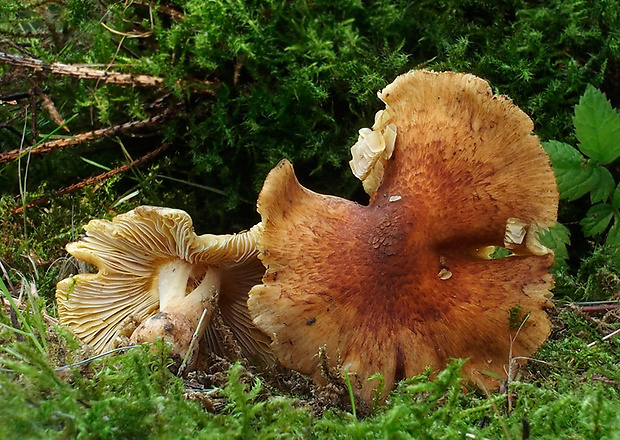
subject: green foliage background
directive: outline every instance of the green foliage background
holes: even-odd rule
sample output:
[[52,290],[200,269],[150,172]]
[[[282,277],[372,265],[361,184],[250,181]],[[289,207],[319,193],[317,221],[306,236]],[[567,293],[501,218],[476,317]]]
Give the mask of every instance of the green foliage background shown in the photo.
[[[28,164],[27,201],[100,172],[81,157],[112,168],[168,142],[172,147],[154,163],[115,181],[107,195],[84,193],[68,195],[52,201],[51,211],[61,218],[73,216],[74,225],[140,204],[160,204],[186,209],[195,220],[199,232],[230,232],[249,227],[259,219],[253,206],[265,175],[282,157],[291,159],[302,182],[317,191],[365,200],[361,187],[348,170],[349,151],[359,128],[369,125],[381,104],[374,94],[399,74],[413,68],[466,71],[487,79],[497,92],[506,94],[535,119],[537,132],[542,139],[572,140],[571,109],[589,83],[601,88],[613,102],[619,100],[620,8],[616,2],[573,0],[541,2],[516,0],[497,2],[479,1],[288,1],[176,0],[169,2],[90,0],[37,1],[5,0],[0,5],[0,51],[55,62],[100,66],[111,70],[163,77],[165,85],[160,89],[112,85],[103,82],[21,70],[0,63],[0,96],[30,93],[36,85],[51,98],[73,133],[144,119],[166,107],[172,109],[174,117],[138,137],[123,136],[32,158]],[[32,145],[58,126],[38,104],[36,93],[33,98],[0,107],[0,151]],[[4,206],[19,205],[18,169],[25,170],[25,157],[21,164],[13,163],[0,170]],[[32,243],[47,242],[38,252],[59,248],[62,239],[51,242],[44,220],[36,208],[30,210]],[[127,203],[114,205],[122,196],[138,189],[140,194]],[[66,223],[59,228],[62,234],[70,233]],[[13,245],[4,243],[6,259]],[[7,228],[17,219],[4,217]]]

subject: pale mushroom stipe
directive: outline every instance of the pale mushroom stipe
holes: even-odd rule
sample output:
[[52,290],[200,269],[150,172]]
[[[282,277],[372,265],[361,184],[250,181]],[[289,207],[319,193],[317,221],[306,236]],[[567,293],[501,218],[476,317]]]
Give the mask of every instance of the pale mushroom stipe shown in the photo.
[[[245,356],[271,362],[272,355],[268,346],[268,338],[253,325],[248,314],[246,300],[249,289],[260,280],[264,270],[257,258],[255,243],[258,226],[248,231],[232,235],[195,235],[190,217],[184,211],[160,207],[142,206],[111,220],[93,220],[85,227],[86,235],[81,241],[67,245],[67,249],[74,257],[97,266],[98,272],[77,275],[58,282],[56,294],[60,324],[70,328],[98,353],[116,347],[124,336],[135,343],[152,342],[159,336],[172,343],[172,355],[181,360],[186,357],[196,362],[199,346],[195,344],[188,355],[193,334],[206,345],[205,349],[220,354],[226,351],[217,329],[211,323],[212,313],[219,313]],[[197,328],[202,316],[203,328]]]
[[[314,193],[298,184],[291,164],[285,159],[269,173],[257,202],[263,228],[257,243],[266,272],[261,284],[251,288],[248,307],[256,325],[271,337],[273,351],[284,366],[312,376],[319,384],[323,382],[317,354],[322,346],[332,366],[339,366],[350,375],[354,392],[370,403],[379,381],[367,379],[378,371],[385,377],[385,394],[400,380],[423,372],[428,365],[438,371],[452,358],[468,358],[462,372],[469,381],[494,389],[506,376],[511,356],[522,364],[549,336],[551,325],[545,309],[553,306],[550,300],[553,281],[548,271],[554,260],[552,253],[538,242],[537,231],[555,223],[559,196],[550,162],[533,131],[533,121],[506,97],[494,95],[486,81],[468,74],[415,71],[402,75],[378,94],[387,107],[377,115],[372,129],[364,129],[352,150],[351,168],[371,197],[368,207],[336,197]],[[498,246],[514,251],[508,258],[490,259],[490,254]],[[517,309],[523,319],[516,328],[510,319]]]

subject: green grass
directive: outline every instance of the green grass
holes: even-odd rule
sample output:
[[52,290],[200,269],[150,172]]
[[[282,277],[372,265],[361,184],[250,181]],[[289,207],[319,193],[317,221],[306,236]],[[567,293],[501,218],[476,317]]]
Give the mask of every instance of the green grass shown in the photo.
[[[12,324],[5,306],[0,314],[0,439],[121,438],[186,439],[359,438],[498,438],[511,439],[532,438],[618,439],[620,435],[620,337],[600,341],[602,336],[618,325],[617,319],[606,324],[570,310],[563,310],[554,318],[555,332],[537,355],[502,391],[488,394],[464,388],[458,372],[464,361],[456,360],[430,381],[430,372],[402,381],[385,403],[355,416],[349,398],[350,389],[314,388],[313,393],[295,394],[275,386],[274,373],[262,374],[248,370],[239,363],[222,367],[216,365],[186,381],[170,373],[166,345],[157,343],[154,350],[144,346],[90,360],[87,353],[67,330],[43,322],[42,312],[28,300]],[[294,375],[291,380],[305,381]]]

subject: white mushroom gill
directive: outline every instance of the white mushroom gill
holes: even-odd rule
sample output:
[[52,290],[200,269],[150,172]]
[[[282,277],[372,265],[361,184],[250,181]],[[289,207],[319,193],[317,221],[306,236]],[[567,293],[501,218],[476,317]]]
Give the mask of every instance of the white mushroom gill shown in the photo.
[[[119,343],[125,343],[128,336],[135,342],[152,342],[159,336],[172,342],[172,354],[184,358],[193,336],[199,342],[201,352],[228,355],[220,333],[229,328],[245,356],[271,362],[268,337],[255,328],[247,311],[247,295],[250,288],[261,280],[264,269],[257,257],[255,242],[260,226],[232,235],[195,235],[190,215],[182,211],[170,208],[141,206],[111,220],[93,220],[85,226],[86,236],[77,242],[68,244],[66,249],[75,257],[96,266],[97,273],[82,273],[61,281],[57,285],[56,295],[60,323],[70,328],[97,353],[113,348]],[[221,315],[222,325],[215,328],[210,319],[216,307]],[[191,353],[199,348],[197,342],[192,346]],[[199,325],[202,316],[204,327]]]

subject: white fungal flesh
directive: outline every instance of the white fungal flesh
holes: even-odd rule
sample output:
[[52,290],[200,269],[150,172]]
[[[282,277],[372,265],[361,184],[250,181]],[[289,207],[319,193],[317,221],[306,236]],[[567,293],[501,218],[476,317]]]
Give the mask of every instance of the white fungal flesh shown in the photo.
[[533,224],[529,226],[527,235],[526,236],[526,247],[532,254],[537,255],[545,255],[552,251],[548,248],[541,244],[538,238],[538,235],[540,228],[536,225]]
[[192,265],[181,259],[173,259],[162,264],[157,273],[157,283],[160,301],[160,309],[166,309],[169,305],[177,302],[186,296],[187,283],[192,269]]
[[351,149],[352,159],[349,163],[354,175],[362,181],[366,192],[371,195],[381,183],[383,176],[385,163],[390,159],[393,153],[396,139],[396,126],[393,124],[389,124],[389,112],[386,110],[380,110],[375,116],[375,121],[371,129],[367,128],[362,128],[359,132],[359,136],[357,141]]
[[452,277],[452,273],[447,268],[443,268],[439,271],[438,275],[440,279],[445,281],[446,280],[450,279]]
[[504,244],[507,249],[509,249],[514,245],[518,245],[522,244],[526,234],[527,230],[527,223],[519,219],[515,218],[510,218],[507,222],[504,240]]
[[540,227],[534,223],[529,223],[517,218],[511,218],[507,220],[504,242],[504,245],[506,249],[515,251],[515,253],[523,253],[522,245],[525,245],[526,254],[527,253],[534,255],[547,255],[550,251],[548,248],[541,244],[538,238]]

